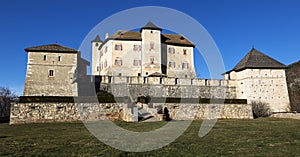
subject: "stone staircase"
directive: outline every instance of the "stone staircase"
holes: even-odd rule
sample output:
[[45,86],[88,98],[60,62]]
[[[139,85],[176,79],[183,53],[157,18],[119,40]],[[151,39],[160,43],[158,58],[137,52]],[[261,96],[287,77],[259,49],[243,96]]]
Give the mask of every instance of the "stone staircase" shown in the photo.
[[147,105],[149,104],[145,104],[139,103],[137,104],[138,108],[138,117],[140,118],[138,118],[140,122],[149,122],[160,121],[163,119],[159,117],[163,117],[161,115],[157,113],[157,108],[152,108]]

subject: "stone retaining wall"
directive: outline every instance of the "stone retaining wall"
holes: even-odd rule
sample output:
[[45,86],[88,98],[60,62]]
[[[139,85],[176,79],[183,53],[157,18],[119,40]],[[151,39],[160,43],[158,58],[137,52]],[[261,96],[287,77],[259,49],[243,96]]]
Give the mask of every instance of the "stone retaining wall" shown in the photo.
[[[133,104],[117,103],[100,103],[102,104],[94,103],[26,103],[18,103],[16,104],[12,104],[11,109],[10,124],[34,123],[55,122],[68,122],[86,120],[105,120],[103,119],[118,120],[133,121],[137,118],[132,109],[137,107]],[[166,107],[169,109],[170,117],[176,120],[208,119],[215,118],[225,118],[248,119],[252,119],[253,117],[252,113],[251,106],[246,104],[223,104],[225,105],[217,104],[182,104],[160,103],[157,103],[149,105],[154,109],[157,109],[157,111]],[[210,113],[215,113],[216,117],[215,115]]]

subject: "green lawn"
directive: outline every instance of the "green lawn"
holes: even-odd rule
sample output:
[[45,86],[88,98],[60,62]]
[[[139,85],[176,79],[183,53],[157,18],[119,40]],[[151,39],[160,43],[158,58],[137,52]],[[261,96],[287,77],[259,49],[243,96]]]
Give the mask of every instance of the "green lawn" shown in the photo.
[[[110,157],[117,156],[182,156],[246,156],[300,156],[300,120],[265,118],[252,120],[219,120],[212,130],[203,138],[198,138],[198,132],[202,121],[194,121],[184,134],[171,144],[160,149],[149,152],[139,153],[124,152],[107,146],[99,141],[92,135],[87,130],[82,123],[61,123],[39,124],[32,124],[16,125],[0,124],[0,156],[92,156],[106,156]],[[165,124],[165,122],[135,123],[117,122],[117,124],[129,130],[142,131],[148,131],[159,127]]]

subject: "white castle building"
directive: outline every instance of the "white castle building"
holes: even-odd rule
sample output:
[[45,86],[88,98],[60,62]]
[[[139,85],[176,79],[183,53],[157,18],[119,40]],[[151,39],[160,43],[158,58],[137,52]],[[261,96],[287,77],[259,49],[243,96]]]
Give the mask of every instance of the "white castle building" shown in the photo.
[[99,35],[92,42],[92,74],[95,75],[124,76],[148,76],[152,74],[164,74],[170,77],[187,78],[195,78],[193,49],[195,45],[182,35],[176,34],[162,34],[162,29],[156,26],[152,22],[148,22],[145,26],[140,29],[140,32],[126,31],[118,31],[109,37],[106,33],[106,39],[101,42]]
[[247,99],[248,103],[252,101],[259,101],[264,102],[270,104],[271,108],[274,112],[285,112],[290,110],[290,104],[287,85],[286,78],[285,70],[287,67],[283,64],[264,54],[253,48],[252,48],[244,58],[231,70],[225,73],[225,80],[231,80],[233,84],[236,88],[236,94],[237,98],[242,99]]
[[[199,98],[202,91],[211,92],[210,88],[217,90],[221,87],[227,88],[227,98],[234,99],[247,99],[248,104],[254,101],[258,101],[265,102],[269,104],[273,112],[283,112],[290,111],[289,99],[285,72],[286,66],[253,48],[233,69],[224,74],[224,80],[206,80],[196,78],[194,66],[194,44],[182,35],[174,34],[162,34],[162,29],[149,22],[137,32],[129,31],[118,31],[110,37],[106,33],[106,38],[103,42],[98,35],[92,42],[92,75],[102,77],[101,83],[118,83],[117,80],[122,83],[133,84],[156,84],[160,92],[165,91],[159,89],[177,89],[178,86],[187,86],[193,88],[185,88],[184,92],[190,97]],[[28,52],[28,58],[26,78],[24,90],[24,96],[78,96],[76,92],[83,88],[92,88],[83,83],[92,79],[81,79],[81,83],[77,79],[87,74],[85,68],[89,63],[81,59],[79,51],[56,44],[51,44],[27,48],[24,50]],[[111,76],[113,76],[113,81],[108,81]],[[162,92],[160,96],[166,94]]]

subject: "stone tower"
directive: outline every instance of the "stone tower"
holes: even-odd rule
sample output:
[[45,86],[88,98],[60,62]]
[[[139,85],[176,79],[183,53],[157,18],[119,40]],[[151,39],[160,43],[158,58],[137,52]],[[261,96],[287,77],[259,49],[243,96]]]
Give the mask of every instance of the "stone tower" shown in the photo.
[[92,75],[100,75],[100,51],[98,50],[101,45],[103,42],[100,38],[98,34],[95,39],[91,41],[92,47]]
[[290,105],[285,72],[286,66],[272,58],[253,48],[252,48],[244,58],[230,71],[226,72],[225,76],[225,80],[232,80],[236,87],[237,98],[242,99],[247,99],[249,104],[253,101],[258,101],[268,103],[270,107],[273,112],[284,112],[289,111]]
[[141,31],[142,43],[142,64],[143,62],[142,69],[142,76],[146,76],[155,72],[162,73],[161,66],[161,31],[162,29],[156,26],[151,22],[148,22],[145,26],[141,28],[140,33]]
[[52,44],[48,45],[45,45],[27,48],[25,50],[28,54],[28,61],[27,65],[26,78],[24,90],[24,96],[74,96],[73,91],[77,91],[77,86],[73,82],[74,72],[76,68],[77,64],[77,59],[79,52],[77,50],[56,44]]

